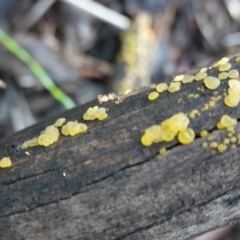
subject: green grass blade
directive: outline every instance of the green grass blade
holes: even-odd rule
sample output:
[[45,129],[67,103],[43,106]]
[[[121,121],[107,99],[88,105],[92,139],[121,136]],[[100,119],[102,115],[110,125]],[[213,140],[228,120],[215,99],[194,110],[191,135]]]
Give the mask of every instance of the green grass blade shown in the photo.
[[28,66],[28,67],[32,72],[45,88],[49,91],[52,96],[64,106],[68,109],[72,108],[76,106],[75,104],[70,97],[65,94],[60,88],[58,88],[47,73],[36,60],[33,59],[30,54],[13,39],[8,35],[1,29],[0,30],[0,41],[8,51],[9,51]]

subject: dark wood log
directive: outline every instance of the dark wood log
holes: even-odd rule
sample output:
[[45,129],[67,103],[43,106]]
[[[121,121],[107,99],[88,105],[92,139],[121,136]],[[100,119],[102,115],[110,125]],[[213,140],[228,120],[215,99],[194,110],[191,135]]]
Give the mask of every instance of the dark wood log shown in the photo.
[[[109,109],[109,118],[104,121],[94,121],[88,123],[89,129],[87,133],[73,137],[61,137],[57,143],[48,148],[40,147],[28,148],[29,156],[22,150],[17,149],[19,144],[37,135],[47,126],[54,123],[59,116],[63,116],[70,120],[82,120],[83,113],[91,106],[100,105],[97,100],[78,107],[19,132],[0,142],[0,157],[11,155],[13,166],[9,169],[0,170],[0,240],[19,239],[82,239],[113,239],[139,240],[144,239],[176,239],[180,240],[190,239],[207,231],[224,225],[233,223],[240,220],[240,150],[239,145],[233,150],[229,149],[222,154],[209,148],[202,150],[201,143],[207,140],[198,136],[192,144],[184,146],[176,142],[156,144],[150,147],[143,147],[140,143],[140,138],[146,127],[160,122],[178,112],[188,113],[193,109],[199,109],[215,95],[213,90],[198,91],[197,88],[204,86],[202,81],[189,84],[183,85],[180,91],[173,94],[165,92],[156,101],[148,101],[147,96],[151,90],[144,90],[128,97],[118,106],[111,101],[101,104]],[[220,142],[228,133],[224,130],[216,130],[216,124],[224,113],[240,119],[240,107],[230,108],[225,106],[222,99],[212,108],[191,121],[191,125],[197,134],[204,129],[209,131],[216,135],[215,141]],[[223,96],[223,89],[227,87],[227,81],[223,81],[217,91]],[[168,150],[165,155],[158,155],[159,146],[165,146]],[[197,93],[201,96],[196,99],[187,97],[191,93]],[[212,69],[208,75],[216,75],[218,70]],[[240,132],[239,123],[236,127],[236,132]]]

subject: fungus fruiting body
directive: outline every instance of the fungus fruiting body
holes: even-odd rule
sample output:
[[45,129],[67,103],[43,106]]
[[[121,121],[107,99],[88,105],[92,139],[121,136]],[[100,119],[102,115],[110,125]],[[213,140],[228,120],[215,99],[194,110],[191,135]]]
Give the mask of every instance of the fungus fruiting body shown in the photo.
[[148,95],[148,99],[151,101],[155,100],[159,97],[159,93],[155,91],[153,92],[152,92]]
[[108,116],[108,114],[106,112],[106,108],[100,107],[99,109],[98,106],[94,106],[96,107],[90,107],[83,116],[83,119],[88,121],[90,120],[94,120],[96,119],[101,120],[105,120]]
[[10,158],[8,157],[3,157],[0,161],[0,168],[10,168],[12,166],[12,162]]

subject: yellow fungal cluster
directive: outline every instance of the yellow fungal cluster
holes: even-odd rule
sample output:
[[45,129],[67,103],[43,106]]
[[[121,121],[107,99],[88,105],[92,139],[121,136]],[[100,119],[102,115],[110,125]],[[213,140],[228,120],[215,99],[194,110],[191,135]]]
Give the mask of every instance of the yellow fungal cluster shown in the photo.
[[148,99],[151,101],[155,100],[159,97],[159,93],[155,91],[151,92],[148,96]]
[[142,135],[141,140],[142,145],[146,146],[150,146],[154,143],[163,142],[163,141],[167,142],[171,142],[177,136],[180,143],[184,144],[188,144],[192,142],[195,138],[195,134],[193,130],[191,128],[187,128],[190,122],[189,118],[183,113],[181,112],[179,113],[174,115],[170,118],[164,121],[159,125],[154,125],[146,129],[144,134]]
[[170,84],[168,88],[168,91],[171,93],[175,92],[180,90],[181,84],[181,82],[174,82],[170,83]]
[[38,143],[40,146],[44,146],[47,147],[58,141],[59,135],[60,135],[59,132],[58,128],[53,125],[50,126],[48,126],[43,132],[42,131],[39,137],[38,138]]
[[204,83],[207,88],[211,90],[217,89],[219,87],[220,83],[221,83],[219,79],[215,77],[207,76],[209,77],[207,77],[204,79]]
[[96,119],[101,120],[105,120],[108,116],[108,114],[106,112],[106,108],[95,106],[94,108],[90,107],[86,112],[85,114],[84,112],[83,119],[86,120],[94,120]]
[[12,162],[10,158],[8,157],[3,157],[0,161],[0,168],[10,168],[12,166]]
[[205,79],[207,77],[207,73],[205,72],[200,72],[196,74],[194,78],[194,80],[199,81]]
[[236,125],[237,123],[237,119],[231,118],[231,117],[227,115],[223,115],[220,120],[217,124],[217,128],[220,129],[232,127]]
[[168,85],[165,83],[161,83],[157,85],[156,88],[157,92],[161,93],[167,90],[168,90]]
[[68,123],[64,125],[63,126],[61,131],[64,136],[74,136],[81,133],[85,133],[87,130],[88,129],[86,124],[82,123],[78,123],[77,121],[68,121],[70,122],[66,122]]
[[66,120],[65,118],[59,118],[54,124],[55,127],[62,127],[64,123]]
[[193,109],[189,114],[189,116],[192,120],[193,119],[196,117],[201,115],[201,114],[197,109]]

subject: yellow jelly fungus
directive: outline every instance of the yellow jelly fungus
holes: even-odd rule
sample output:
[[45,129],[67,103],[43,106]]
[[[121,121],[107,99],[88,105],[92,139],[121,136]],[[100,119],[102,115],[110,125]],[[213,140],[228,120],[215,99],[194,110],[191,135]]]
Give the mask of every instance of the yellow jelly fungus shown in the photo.
[[178,137],[179,142],[183,144],[189,144],[193,142],[195,138],[195,132],[192,130],[194,129],[188,128],[187,129],[179,132]]
[[235,132],[234,127],[232,126],[228,127],[227,126],[227,131],[230,132]]
[[181,84],[180,82],[174,82],[170,83],[170,84],[168,88],[168,91],[171,93],[175,92],[180,90]]
[[208,107],[214,107],[215,106],[215,102],[214,101],[210,101],[208,105],[210,106]]
[[168,87],[167,83],[161,83],[157,85],[156,88],[157,92],[161,93],[167,90],[168,88]]
[[149,92],[148,99],[151,101],[155,100],[159,97],[159,93],[155,91],[150,93]]
[[228,73],[226,72],[222,72],[218,74],[218,78],[221,80],[224,80],[228,78]]
[[202,137],[206,137],[208,134],[209,133],[205,130],[202,130],[200,133],[201,138]]
[[38,143],[39,145],[47,147],[51,145],[56,142],[57,142],[57,141],[59,137],[59,130],[53,125],[49,126],[45,129],[45,130],[41,132],[40,136],[38,138]]
[[54,126],[57,127],[62,127],[62,126],[66,120],[65,118],[60,118],[55,122]]
[[32,139],[27,141],[28,147],[32,147],[37,146],[39,145],[38,140],[38,138],[36,137]]
[[229,95],[226,95],[224,98],[224,103],[229,107],[236,107],[239,103],[240,99],[240,95],[238,94],[233,94]]
[[220,154],[221,153],[222,153],[226,151],[227,147],[227,146],[223,144],[219,144],[217,147],[217,148]]
[[236,79],[232,79],[228,81],[228,84],[230,88],[237,88],[235,89],[239,90],[239,94],[240,92],[239,88],[240,90],[240,81]]
[[238,133],[237,138],[240,139],[240,134],[239,135]]
[[222,65],[228,62],[229,60],[229,58],[225,57],[224,57],[216,63],[219,65]]
[[200,72],[202,72],[202,73],[207,71],[207,68],[205,67],[203,68],[201,68]]
[[141,137],[141,141],[142,145],[147,146],[151,146],[153,142],[152,141],[151,137],[149,135],[145,134]]
[[216,138],[216,136],[214,135],[209,135],[207,139],[210,141]]
[[238,78],[239,77],[239,73],[238,70],[234,69],[231,69],[228,73],[228,77],[231,78]]
[[240,88],[229,88],[228,91],[228,95],[239,95],[240,93]]
[[199,115],[199,111],[197,109],[193,109],[189,114],[189,116],[192,120],[193,119],[197,116],[195,115]]
[[230,139],[231,143],[236,143],[237,142],[237,138],[235,137],[231,137]]
[[238,62],[240,62],[240,57],[236,57],[235,61]]
[[229,138],[225,138],[223,141],[223,145],[224,144],[226,145],[230,143],[230,139]]
[[228,132],[228,137],[232,137],[233,133],[231,131],[229,134]]
[[208,147],[208,143],[207,142],[203,142],[202,145],[202,147],[203,149]]
[[27,149],[28,147],[28,141],[26,141],[21,145],[21,149]]
[[192,75],[187,76],[189,75],[187,75],[183,77],[185,78],[182,80],[183,85],[184,84],[190,83],[194,80],[194,76]]
[[218,144],[217,142],[211,142],[210,145],[211,148],[217,148]]
[[211,90],[217,89],[219,87],[220,83],[221,83],[219,79],[215,77],[207,76],[209,77],[207,77],[204,79],[204,83],[207,88]]
[[159,154],[164,155],[166,152],[166,148],[160,148],[159,150]]
[[184,75],[179,75],[174,78],[174,82],[179,82],[183,80],[184,79]]
[[94,120],[96,119],[101,120],[105,120],[108,116],[108,114],[106,112],[106,108],[100,107],[102,108],[98,108],[98,106],[96,106],[92,108],[90,107],[86,112],[85,114],[84,112],[83,119],[86,120]]
[[205,79],[207,77],[207,73],[205,72],[200,72],[198,73],[194,76],[194,78],[197,82],[198,81]]
[[220,121],[224,127],[227,127],[225,128],[235,126],[237,124],[237,120],[233,118],[232,118],[229,116],[225,114],[225,115],[222,116]]
[[180,113],[173,115],[169,120],[169,125],[168,125],[171,130],[177,133],[177,132],[181,131],[186,130],[190,122],[189,118],[183,113],[181,111]]
[[8,168],[12,166],[12,163],[10,158],[8,157],[3,157],[0,161],[0,168]]
[[218,69],[218,70],[222,72],[227,71],[229,71],[231,68],[231,64],[230,63],[227,63],[220,65]]
[[77,121],[73,122],[74,121],[70,121],[68,122],[66,123],[68,124],[63,125],[62,130],[62,134],[65,136],[74,136],[81,133],[85,133],[87,130],[87,125],[82,123],[78,123]]

